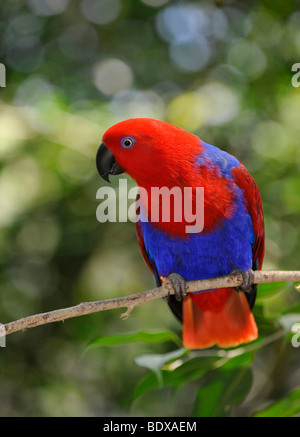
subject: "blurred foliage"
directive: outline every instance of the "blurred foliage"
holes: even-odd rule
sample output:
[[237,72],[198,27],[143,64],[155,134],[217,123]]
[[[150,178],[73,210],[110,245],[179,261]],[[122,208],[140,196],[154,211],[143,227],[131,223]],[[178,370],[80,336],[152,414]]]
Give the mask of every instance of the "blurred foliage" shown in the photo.
[[[103,132],[111,125],[123,119],[140,116],[159,118],[181,126],[233,154],[246,165],[258,184],[263,199],[266,227],[266,254],[264,268],[299,269],[300,157],[300,90],[291,85],[291,66],[300,60],[300,13],[298,1],[250,1],[92,0],[11,0],[0,4],[0,60],[6,67],[6,88],[0,88],[0,283],[0,321],[4,323],[35,313],[72,305],[84,301],[120,296],[152,288],[153,281],[140,256],[132,223],[98,223],[96,219],[96,192],[101,183],[95,168],[95,155]],[[118,311],[95,314],[14,334],[7,338],[7,348],[0,348],[0,416],[112,416],[116,415],[183,416],[257,416],[300,415],[300,350],[291,345],[291,326],[300,319],[300,298],[292,283],[260,286],[255,313],[261,335],[256,342],[230,350],[186,351],[180,347],[181,328],[162,301],[155,301],[136,309],[127,321],[120,320]]]

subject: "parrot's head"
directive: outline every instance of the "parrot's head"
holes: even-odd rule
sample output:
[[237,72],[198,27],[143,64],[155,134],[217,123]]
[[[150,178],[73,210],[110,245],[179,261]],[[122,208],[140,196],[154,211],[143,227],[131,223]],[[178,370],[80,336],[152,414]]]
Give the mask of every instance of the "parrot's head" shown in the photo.
[[120,122],[111,127],[104,133],[101,144],[98,150],[96,160],[97,168],[100,176],[109,182],[109,175],[116,175],[126,172],[140,185],[148,186],[158,182],[162,184],[166,181],[170,182],[170,179],[182,178],[184,173],[188,172],[189,168],[194,162],[196,156],[200,150],[200,142],[199,138],[192,134],[188,133],[182,129],[171,124],[158,120],[146,118],[135,118]]

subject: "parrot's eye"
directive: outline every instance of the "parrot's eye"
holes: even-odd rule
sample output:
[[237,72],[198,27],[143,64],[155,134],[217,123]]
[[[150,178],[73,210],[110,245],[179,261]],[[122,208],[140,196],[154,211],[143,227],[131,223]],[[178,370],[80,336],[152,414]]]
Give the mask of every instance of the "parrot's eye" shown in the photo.
[[122,147],[127,148],[127,149],[132,147],[135,141],[133,138],[129,137],[126,137],[122,139],[121,142]]

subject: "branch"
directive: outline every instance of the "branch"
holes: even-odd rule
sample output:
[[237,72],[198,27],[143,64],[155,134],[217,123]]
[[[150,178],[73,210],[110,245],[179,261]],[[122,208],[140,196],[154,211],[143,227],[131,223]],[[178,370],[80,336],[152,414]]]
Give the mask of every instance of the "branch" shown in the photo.
[[[30,316],[2,325],[2,329],[0,329],[0,337],[19,331],[38,326],[71,318],[111,309],[122,308],[127,308],[127,310],[121,317],[126,318],[135,307],[156,299],[165,297],[169,294],[174,294],[172,286],[169,280],[165,278],[161,287],[156,288],[128,296],[98,301],[81,303],[75,306]],[[201,280],[187,282],[187,292],[193,292],[223,288],[238,287],[243,281],[242,275],[238,273],[228,275],[216,278]],[[277,282],[295,282],[300,281],[300,271],[254,271],[254,284]]]

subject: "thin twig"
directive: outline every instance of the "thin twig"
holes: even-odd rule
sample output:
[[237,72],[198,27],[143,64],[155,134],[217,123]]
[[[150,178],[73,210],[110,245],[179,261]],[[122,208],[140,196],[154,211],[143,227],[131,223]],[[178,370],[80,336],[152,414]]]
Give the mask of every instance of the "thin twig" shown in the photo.
[[[6,335],[19,331],[24,331],[25,329],[34,327],[71,318],[106,310],[120,308],[127,308],[127,311],[121,317],[126,318],[135,307],[156,299],[165,297],[169,294],[174,294],[172,286],[169,280],[165,278],[161,287],[156,288],[128,296],[98,301],[81,303],[75,306],[30,316],[2,325],[2,329],[0,329],[0,337]],[[238,287],[243,281],[242,275],[238,273],[228,275],[216,278],[201,280],[187,282],[187,292],[193,292],[223,288]],[[258,284],[276,282],[295,282],[300,281],[300,271],[254,271],[254,283]]]

